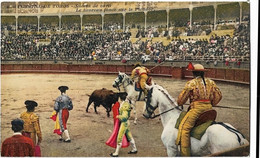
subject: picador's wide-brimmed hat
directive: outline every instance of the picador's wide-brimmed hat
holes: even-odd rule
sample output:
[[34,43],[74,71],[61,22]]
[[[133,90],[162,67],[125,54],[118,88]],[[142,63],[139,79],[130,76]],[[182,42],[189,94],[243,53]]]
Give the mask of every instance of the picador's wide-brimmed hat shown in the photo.
[[203,65],[199,64],[197,64],[193,65],[190,61],[189,63],[186,70],[191,71],[207,71],[207,69],[205,69]]
[[38,103],[32,100],[27,100],[23,103],[27,106],[25,107],[37,107],[38,105]]
[[132,66],[135,68],[142,65],[140,64],[142,63],[137,62],[139,63],[136,63]]
[[60,86],[57,88],[61,91],[65,91],[69,89],[68,86]]

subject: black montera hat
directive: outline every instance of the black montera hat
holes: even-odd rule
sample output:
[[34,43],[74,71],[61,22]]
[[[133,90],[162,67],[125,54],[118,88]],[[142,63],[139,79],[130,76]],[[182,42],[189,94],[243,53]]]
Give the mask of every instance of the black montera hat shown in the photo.
[[26,100],[24,104],[27,106],[32,106],[37,107],[38,105],[38,103],[32,100]]
[[23,120],[16,118],[18,119],[15,119],[11,121],[12,129],[15,133],[16,132],[23,130],[24,122]]
[[61,91],[65,91],[69,89],[67,86],[61,86],[57,88]]
[[17,118],[17,119],[12,120],[11,123],[13,125],[18,125],[23,126],[24,125],[24,121],[20,119]]

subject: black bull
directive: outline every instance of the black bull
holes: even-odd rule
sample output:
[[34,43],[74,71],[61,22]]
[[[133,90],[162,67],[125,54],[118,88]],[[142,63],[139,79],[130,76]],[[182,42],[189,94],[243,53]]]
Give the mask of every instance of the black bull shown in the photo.
[[96,113],[98,113],[96,107],[99,107],[101,105],[105,108],[107,113],[107,117],[111,116],[110,115],[109,112],[111,111],[112,107],[113,104],[117,102],[120,97],[123,101],[126,98],[127,94],[126,92],[113,92],[112,90],[108,90],[104,88],[102,89],[101,89],[93,91],[91,95],[87,95],[89,96],[89,101],[87,105],[86,112],[88,112],[88,109],[92,102],[94,102],[94,109]]

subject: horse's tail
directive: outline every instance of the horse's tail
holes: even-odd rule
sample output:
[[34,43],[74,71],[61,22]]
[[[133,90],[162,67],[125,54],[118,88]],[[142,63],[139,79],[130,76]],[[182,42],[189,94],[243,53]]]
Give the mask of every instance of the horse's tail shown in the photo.
[[241,145],[248,145],[249,143],[247,139],[243,138],[242,137],[240,144]]
[[234,128],[230,126],[229,126],[226,124],[222,122],[213,122],[213,124],[217,124],[221,125],[231,132],[234,133],[237,137],[238,141],[240,145],[246,145],[250,143],[245,139],[245,137],[241,132]]

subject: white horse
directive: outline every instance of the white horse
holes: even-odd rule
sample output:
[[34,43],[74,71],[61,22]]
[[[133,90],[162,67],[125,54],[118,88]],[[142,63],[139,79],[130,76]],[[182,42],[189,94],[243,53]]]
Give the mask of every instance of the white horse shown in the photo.
[[[164,127],[161,137],[162,142],[167,149],[167,153],[169,157],[181,155],[177,145],[175,145],[175,141],[177,137],[178,131],[175,127],[176,121],[182,111],[177,105],[175,101],[169,94],[165,89],[158,85],[154,85],[150,86],[146,85],[146,88],[152,90],[151,97],[147,99],[146,107],[143,114],[147,118],[154,118],[154,111],[158,106],[160,114],[156,115],[158,116],[160,115],[163,127]],[[201,138],[201,140],[191,137],[190,142],[191,140],[191,153],[193,156],[200,155],[206,155],[228,150],[234,148],[245,145],[250,143],[245,139],[241,133],[237,132],[231,132],[223,126],[218,124],[214,124],[209,127]],[[228,127],[234,128],[229,124],[225,123]]]
[[135,90],[135,84],[129,76],[124,73],[119,72],[118,76],[115,80],[113,84],[113,87],[117,88],[120,92],[120,86],[123,86],[124,91],[127,93],[127,98],[130,102],[132,106],[134,113],[135,117],[134,121],[135,125],[137,121],[136,104],[136,101],[145,101],[145,97],[143,91],[142,93],[139,97],[140,92]]

